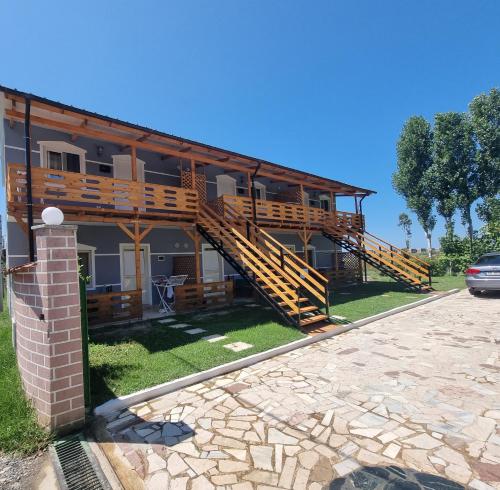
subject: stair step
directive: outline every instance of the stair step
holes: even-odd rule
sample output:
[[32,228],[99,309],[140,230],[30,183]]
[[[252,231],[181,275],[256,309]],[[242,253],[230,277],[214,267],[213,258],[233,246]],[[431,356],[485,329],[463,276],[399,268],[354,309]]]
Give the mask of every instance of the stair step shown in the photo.
[[[313,311],[317,311],[319,308],[317,306],[313,305],[309,306],[307,306],[300,309],[300,314],[307,313]],[[296,315],[299,313],[291,313]]]
[[[279,284],[274,284],[274,287],[287,286],[293,286],[289,283],[282,282]],[[271,289],[271,286],[269,285],[263,285],[262,288],[265,289]],[[257,277],[256,280],[259,282],[261,282],[261,279]]]
[[319,314],[314,316],[303,319],[300,320],[300,326],[305,326],[319,322],[328,319],[327,315],[323,314]]
[[[299,303],[301,303],[309,300],[310,299],[303,297],[305,298],[299,298]],[[282,307],[287,306],[287,304],[283,301],[279,302],[278,305]],[[271,295],[268,296],[276,297],[279,296],[276,294],[273,294]]]

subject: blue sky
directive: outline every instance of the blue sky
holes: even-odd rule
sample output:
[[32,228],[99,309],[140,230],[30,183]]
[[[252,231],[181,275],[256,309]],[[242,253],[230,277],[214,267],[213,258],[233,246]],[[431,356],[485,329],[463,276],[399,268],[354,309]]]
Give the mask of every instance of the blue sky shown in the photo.
[[[364,201],[369,230],[401,245],[404,239],[397,225],[398,214],[406,209],[403,201],[391,190],[391,175],[395,167],[395,144],[404,121],[415,113],[431,118],[435,112],[464,111],[474,95],[500,85],[500,1],[439,0],[319,1],[272,0],[140,1],[92,1],[78,2],[1,0],[3,49],[0,67],[0,83],[108,115],[376,190],[379,194]],[[425,246],[422,230],[414,224],[413,246]],[[434,236],[443,232],[441,219]]]

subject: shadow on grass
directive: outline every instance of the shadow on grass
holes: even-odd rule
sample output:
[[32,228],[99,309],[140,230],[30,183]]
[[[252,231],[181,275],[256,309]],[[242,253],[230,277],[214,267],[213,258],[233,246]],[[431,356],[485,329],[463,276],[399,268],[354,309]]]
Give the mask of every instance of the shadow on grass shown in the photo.
[[[222,336],[240,331],[257,328],[265,324],[274,323],[285,329],[296,329],[283,322],[279,316],[273,311],[265,310],[260,306],[255,308],[235,308],[227,314],[223,316],[218,315],[216,311],[202,318],[198,314],[188,315],[176,315],[174,323],[188,323],[190,327],[176,329],[154,320],[146,322],[138,328],[130,327],[113,327],[90,333],[91,342],[110,346],[130,341],[138,342],[151,353],[170,350],[199,341],[202,337],[217,334]],[[185,330],[200,328],[205,331],[196,334],[188,334]]]

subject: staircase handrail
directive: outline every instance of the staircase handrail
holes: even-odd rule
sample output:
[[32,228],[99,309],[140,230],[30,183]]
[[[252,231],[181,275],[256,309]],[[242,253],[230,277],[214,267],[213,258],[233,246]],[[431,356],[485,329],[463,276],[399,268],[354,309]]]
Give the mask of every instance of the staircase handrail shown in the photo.
[[[271,258],[281,269],[304,287],[317,298],[326,305],[327,301],[326,298],[329,294],[328,287],[328,279],[317,271],[304,261],[290,251],[261,228],[257,226],[226,203],[225,207],[232,214],[234,221],[242,219],[246,226],[252,229],[256,240],[265,245],[270,253]],[[309,273],[313,271],[321,283]],[[289,266],[289,271],[284,266],[285,264]],[[306,270],[308,273],[306,277]],[[303,265],[302,268],[299,264]],[[260,235],[263,235],[263,239]]]
[[339,225],[336,226],[349,233],[354,233],[365,246],[368,245],[370,248],[387,257],[392,261],[396,262],[410,270],[415,274],[418,275],[428,276],[429,270],[424,268],[407,257],[378,243],[375,236],[368,234],[374,237],[375,239],[370,238],[361,233]]

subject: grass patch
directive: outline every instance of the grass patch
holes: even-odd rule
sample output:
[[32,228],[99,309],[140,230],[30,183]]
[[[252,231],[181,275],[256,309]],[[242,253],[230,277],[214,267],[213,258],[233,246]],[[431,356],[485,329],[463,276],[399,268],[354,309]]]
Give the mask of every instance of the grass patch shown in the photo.
[[[334,290],[331,299],[330,314],[346,317],[348,321],[355,321],[401,306],[426,298],[426,294],[411,291],[405,285],[398,283],[372,269],[369,273],[370,282],[360,285],[356,285]],[[447,291],[454,288],[465,288],[464,276],[444,276],[433,278],[433,286],[436,291]]]
[[[96,406],[110,399],[207,369],[285,344],[304,337],[300,331],[284,324],[274,312],[260,307],[241,307],[228,308],[222,316],[214,312],[209,316],[193,315],[175,315],[176,320],[207,330],[199,335],[190,335],[154,321],[152,327],[111,327],[92,332],[89,348],[91,375],[92,403]],[[383,276],[370,273],[371,277],[377,279],[367,284],[340,289],[333,291],[330,313],[346,317],[350,322],[422,299],[425,295],[409,291],[402,285]],[[435,284],[438,289],[447,290],[463,284],[463,278],[435,278]],[[252,348],[236,353],[222,346],[237,341],[253,344]],[[203,335],[223,334],[228,338],[212,344],[202,339]]]
[[[226,314],[201,317],[194,315],[175,315],[176,320],[207,330],[201,334],[191,335],[155,322],[152,328],[136,329],[132,330],[111,328],[91,335],[91,342],[89,346],[91,374],[92,398],[93,406],[98,405],[109,399],[172,380],[264,351],[304,337],[302,333],[296,329],[283,324],[274,312],[260,307],[237,307],[228,309]],[[234,342],[244,342],[254,346],[241,352],[233,352],[222,346]],[[207,342],[201,337],[213,334],[225,335],[227,338],[214,343]]]
[[25,455],[34,453],[46,447],[50,439],[49,434],[38,425],[35,412],[25,397],[17,367],[15,355],[12,345],[12,332],[11,323],[8,312],[4,309],[0,314],[0,452],[21,454]]

